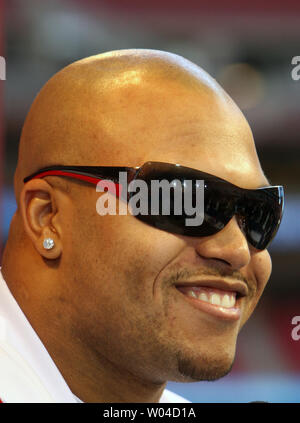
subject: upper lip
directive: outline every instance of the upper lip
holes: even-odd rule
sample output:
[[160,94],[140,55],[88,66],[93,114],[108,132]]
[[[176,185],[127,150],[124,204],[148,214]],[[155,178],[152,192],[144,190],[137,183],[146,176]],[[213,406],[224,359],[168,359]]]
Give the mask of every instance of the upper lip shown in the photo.
[[175,284],[176,287],[205,287],[218,289],[228,291],[232,291],[237,293],[241,296],[248,296],[248,287],[243,281],[219,279],[198,279],[191,281],[180,281]]

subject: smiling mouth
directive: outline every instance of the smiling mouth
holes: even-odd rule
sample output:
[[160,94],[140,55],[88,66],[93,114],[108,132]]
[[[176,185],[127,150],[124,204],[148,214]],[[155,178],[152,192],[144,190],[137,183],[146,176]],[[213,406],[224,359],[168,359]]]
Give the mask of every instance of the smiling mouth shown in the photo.
[[183,285],[176,285],[176,289],[180,292],[191,305],[200,310],[216,317],[228,320],[238,320],[241,315],[241,303],[240,299],[246,295],[246,290],[240,287],[239,292],[233,289],[222,289],[209,286],[194,286],[185,284]]

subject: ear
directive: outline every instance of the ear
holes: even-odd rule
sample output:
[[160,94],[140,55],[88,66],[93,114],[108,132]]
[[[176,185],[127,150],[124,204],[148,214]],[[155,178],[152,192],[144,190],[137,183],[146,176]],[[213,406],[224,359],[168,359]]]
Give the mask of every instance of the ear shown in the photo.
[[[56,193],[54,188],[46,181],[42,179],[35,179],[26,183],[24,186],[20,196],[20,207],[25,231],[40,255],[47,259],[55,259],[59,258],[62,252],[61,231],[58,216],[59,211],[56,199]],[[54,239],[54,247],[48,250],[43,247],[44,240],[48,238]]]

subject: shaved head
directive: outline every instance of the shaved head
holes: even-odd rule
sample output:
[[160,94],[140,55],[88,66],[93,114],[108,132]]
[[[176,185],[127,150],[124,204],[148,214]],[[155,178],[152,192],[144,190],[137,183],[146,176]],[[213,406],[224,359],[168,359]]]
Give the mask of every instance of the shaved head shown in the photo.
[[[58,164],[80,164],[84,161],[91,164],[116,165],[125,161],[137,165],[136,148],[143,157],[146,141],[136,136],[128,140],[127,131],[124,135],[124,123],[131,123],[133,132],[147,131],[148,105],[150,101],[157,105],[157,114],[153,109],[153,117],[158,124],[161,107],[167,107],[170,100],[169,90],[174,91],[174,103],[181,102],[185,95],[198,95],[202,98],[203,119],[209,119],[212,113],[216,115],[216,126],[219,109],[235,109],[235,105],[217,82],[198,66],[179,56],[166,52],[151,50],[122,50],[97,55],[78,61],[66,67],[51,78],[37,96],[31,108],[24,125],[20,142],[19,158],[15,182],[17,200],[23,184],[24,177],[43,167]],[[168,149],[173,140],[169,138]],[[235,113],[241,114],[236,107]]]
[[[260,251],[249,245],[235,217],[218,233],[204,237],[181,236],[149,226],[130,215],[97,215],[96,206],[99,195],[91,185],[64,177],[48,176],[31,180],[24,185],[23,179],[41,168],[54,165],[117,166],[137,167],[148,161],[176,163],[215,175],[243,188],[254,189],[268,184],[258,159],[251,130],[241,111],[214,79],[198,66],[175,54],[153,50],[122,50],[93,56],[71,64],[52,77],[38,94],[26,118],[21,137],[17,170],[15,176],[15,191],[18,207],[12,223],[3,261],[3,272],[11,290],[73,392],[85,401],[116,402],[158,401],[167,381],[171,380],[184,382],[217,379],[230,371],[234,359],[237,335],[257,304],[271,273],[271,261],[267,250]],[[247,282],[249,293],[240,303],[240,318],[235,321],[226,321],[194,308],[174,286],[178,278],[197,276],[220,277],[226,275]],[[54,242],[54,248],[45,251],[43,240],[50,237]]]

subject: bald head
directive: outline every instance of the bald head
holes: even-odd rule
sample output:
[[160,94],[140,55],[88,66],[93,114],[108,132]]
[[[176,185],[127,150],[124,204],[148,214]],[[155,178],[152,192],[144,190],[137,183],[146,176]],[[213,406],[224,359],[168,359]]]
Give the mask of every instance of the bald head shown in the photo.
[[[142,156],[149,145],[147,135],[153,126],[160,124],[161,108],[170,107],[170,102],[188,101],[186,94],[199,96],[198,108],[205,111],[205,119],[209,118],[213,112],[217,122],[219,109],[229,108],[234,109],[234,104],[214,79],[199,67],[187,60],[174,54],[152,50],[124,50],[97,55],[75,62],[54,75],[38,94],[29,112],[23,128],[19,151],[19,158],[15,180],[15,189],[18,200],[24,177],[43,167],[57,164],[74,165],[86,164],[95,165],[121,165],[126,163],[136,165],[137,151]],[[149,106],[152,110],[152,119],[149,123]],[[145,135],[143,140],[140,136],[141,131]],[[129,140],[127,133],[131,131]]]

